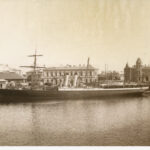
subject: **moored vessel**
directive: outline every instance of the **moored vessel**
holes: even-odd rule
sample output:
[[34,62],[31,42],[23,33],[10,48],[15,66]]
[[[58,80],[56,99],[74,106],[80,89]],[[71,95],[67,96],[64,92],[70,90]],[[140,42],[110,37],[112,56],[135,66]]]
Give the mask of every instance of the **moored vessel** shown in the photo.
[[[65,84],[65,86],[60,87],[58,86],[46,88],[45,87],[44,85],[40,86],[40,79],[38,78],[37,69],[40,68],[44,68],[42,67],[37,67],[36,63],[37,59],[37,56],[43,56],[41,55],[37,55],[35,51],[35,55],[30,55],[30,57],[34,57],[34,65],[32,66],[21,66],[24,67],[28,67],[33,68],[33,71],[31,79],[31,83],[30,87],[26,88],[12,89],[0,89],[0,102],[27,102],[49,100],[64,100],[83,99],[92,99],[109,98],[117,96],[140,96],[146,91],[148,91],[149,87],[147,86],[135,86],[133,87],[129,86],[115,87],[111,86],[101,87],[96,87],[88,86],[84,85],[83,87],[77,87],[77,75],[75,75],[73,85],[72,87],[68,87],[68,75],[66,75]],[[88,62],[89,64],[89,60],[88,58]]]
[[138,87],[134,88],[106,88],[108,89],[102,88],[54,88],[50,90],[25,90],[7,89],[0,89],[0,102],[24,102],[50,100],[64,100],[83,99],[93,99],[110,98],[118,96],[142,96],[143,93],[147,90],[148,90],[148,87]]

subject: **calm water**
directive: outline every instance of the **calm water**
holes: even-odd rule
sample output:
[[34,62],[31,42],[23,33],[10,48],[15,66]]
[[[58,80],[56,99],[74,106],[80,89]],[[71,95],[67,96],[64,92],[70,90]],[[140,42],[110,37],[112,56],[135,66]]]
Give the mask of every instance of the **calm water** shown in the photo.
[[62,101],[58,101],[38,103],[16,104],[0,104],[0,145],[150,145],[150,97],[146,97],[144,98],[122,98],[107,100],[94,100]]

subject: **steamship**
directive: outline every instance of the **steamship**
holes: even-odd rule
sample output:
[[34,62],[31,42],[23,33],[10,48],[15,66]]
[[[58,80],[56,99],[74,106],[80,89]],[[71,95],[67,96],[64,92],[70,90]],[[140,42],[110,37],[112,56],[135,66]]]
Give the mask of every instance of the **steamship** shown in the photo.
[[35,55],[30,55],[30,57],[34,57],[34,65],[32,66],[20,66],[23,67],[28,67],[33,68],[33,71],[31,79],[31,84],[30,88],[24,89],[0,89],[0,102],[29,102],[36,101],[41,100],[39,101],[46,100],[59,100],[88,99],[92,99],[111,98],[117,96],[140,96],[146,91],[148,91],[149,87],[147,86],[139,86],[129,87],[124,86],[120,87],[113,87],[109,86],[105,87],[91,87],[87,86],[81,87],[76,87],[77,77],[75,74],[73,86],[71,87],[67,87],[68,82],[69,78],[70,77],[66,76],[65,83],[66,86],[62,87],[57,87],[59,86],[53,87],[49,87],[48,89],[43,86],[40,86],[37,72],[38,68],[44,68],[42,67],[38,67],[37,64],[37,56],[43,56],[41,55],[37,55],[35,51]]

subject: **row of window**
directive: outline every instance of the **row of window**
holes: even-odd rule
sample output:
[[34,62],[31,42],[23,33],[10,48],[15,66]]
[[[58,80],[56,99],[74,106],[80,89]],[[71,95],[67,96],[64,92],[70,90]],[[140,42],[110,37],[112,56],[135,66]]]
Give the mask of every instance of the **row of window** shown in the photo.
[[[52,84],[64,83],[66,81],[61,79],[60,80],[58,79],[46,79],[45,78],[44,83],[54,83]],[[95,79],[89,79],[91,78],[87,79],[84,78],[79,81],[80,82],[85,82],[90,83],[95,81]],[[73,82],[73,80],[69,80],[69,82]]]
[[95,75],[95,72],[91,71],[87,71],[89,72],[44,72],[44,76],[46,77],[47,75],[47,77],[54,76],[62,76],[69,75],[73,76],[77,74],[77,75],[82,76],[88,75],[89,76],[90,75],[91,76]]

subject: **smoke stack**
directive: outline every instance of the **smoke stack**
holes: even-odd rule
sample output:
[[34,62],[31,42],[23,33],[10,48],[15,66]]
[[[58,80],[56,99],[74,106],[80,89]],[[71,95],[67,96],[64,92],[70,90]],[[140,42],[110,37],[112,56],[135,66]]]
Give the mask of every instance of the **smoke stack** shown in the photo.
[[66,75],[65,83],[65,87],[68,87],[69,75]]
[[77,85],[77,83],[78,75],[75,75],[74,78],[73,87],[76,87]]
[[89,68],[89,64],[90,58],[88,56],[87,64],[87,68]]

